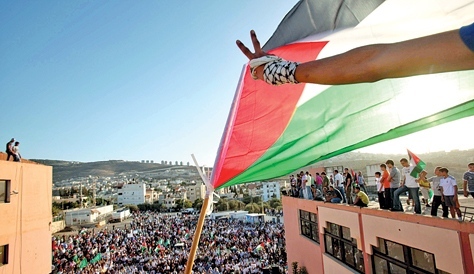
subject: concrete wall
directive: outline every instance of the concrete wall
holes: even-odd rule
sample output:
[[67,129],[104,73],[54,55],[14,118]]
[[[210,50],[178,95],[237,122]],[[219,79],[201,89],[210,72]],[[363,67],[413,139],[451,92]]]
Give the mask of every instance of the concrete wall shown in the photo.
[[19,193],[11,195],[10,203],[0,203],[0,245],[9,245],[8,264],[0,267],[0,274],[33,273],[49,273],[51,269],[52,196],[52,167],[31,163],[25,163],[7,162],[0,159],[0,180],[11,180],[11,190]]
[[[320,245],[313,241],[301,235],[299,225],[300,227],[299,209],[316,213],[316,206],[307,200],[301,199],[292,199],[287,196],[283,196],[283,211],[286,243],[287,255],[287,261],[290,268],[291,268],[292,262],[298,262],[300,267],[305,266],[309,273],[323,273],[323,259],[322,255],[324,250],[324,244]],[[320,243],[322,240],[322,236],[320,236]]]
[[65,221],[63,220],[60,221],[52,222],[51,229],[51,233],[53,234],[64,229],[65,227]]
[[[332,204],[283,196],[283,202],[288,260],[289,265],[296,260],[300,266],[305,266],[310,273],[351,273],[355,271],[329,255],[325,255],[324,240],[324,229],[329,222],[350,228],[352,238],[356,239],[358,249],[362,251],[364,255],[365,273],[372,273],[372,263],[371,259],[373,246],[378,246],[378,237],[435,254],[436,268],[451,273],[471,273],[474,268],[474,223],[460,222],[450,219],[434,218],[430,216],[423,216],[385,211],[376,209],[362,208],[340,204]],[[299,215],[299,209],[317,214],[320,236],[320,245],[301,235]]]

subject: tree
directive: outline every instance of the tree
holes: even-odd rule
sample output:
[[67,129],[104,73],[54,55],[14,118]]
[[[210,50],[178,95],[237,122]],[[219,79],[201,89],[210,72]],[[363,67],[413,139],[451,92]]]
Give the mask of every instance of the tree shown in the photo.
[[128,208],[129,208],[130,212],[135,212],[133,213],[139,212],[139,209],[137,205],[128,204],[124,206]]
[[183,203],[184,208],[189,208],[193,207],[193,203],[189,200],[185,199],[187,200],[184,200],[184,205]]
[[252,201],[252,197],[248,195],[245,195],[245,193],[242,199],[242,202],[247,205],[248,203],[249,205]]
[[258,204],[254,203],[250,203],[246,205],[245,208],[246,211],[249,211],[249,213],[261,213],[261,208]]
[[151,206],[152,210],[157,211],[161,211],[162,204],[158,203],[155,203],[151,204]]
[[183,208],[184,204],[184,200],[182,199],[178,199],[177,198],[176,203],[175,209],[177,210],[181,210]]
[[229,210],[229,204],[227,200],[228,199],[222,198],[220,199],[219,199],[215,206],[215,208],[219,211],[225,211]]
[[52,204],[52,216],[55,217],[60,215],[62,211],[61,206],[62,205],[54,202]]
[[192,205],[192,207],[196,209],[196,210],[200,210],[202,206],[203,202],[203,199],[199,198],[197,199],[196,199]]
[[245,207],[245,204],[242,202],[241,201],[232,199],[228,201],[229,206],[229,210],[239,210]]
[[254,196],[256,197],[252,197],[252,202],[255,203],[261,203],[262,199],[260,196]]
[[270,206],[270,207],[275,209],[279,206],[282,206],[282,203],[280,199],[274,198],[272,199],[268,202]]
[[149,205],[147,204],[138,204],[137,206],[140,211],[145,211],[149,209]]

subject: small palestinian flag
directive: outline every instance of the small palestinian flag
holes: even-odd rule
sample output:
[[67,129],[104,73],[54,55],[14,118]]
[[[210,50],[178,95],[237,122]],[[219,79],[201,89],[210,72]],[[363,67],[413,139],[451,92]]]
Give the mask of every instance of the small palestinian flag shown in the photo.
[[423,171],[426,166],[426,164],[417,156],[414,153],[407,149],[407,152],[409,156],[409,160],[410,164],[414,167],[410,175],[415,178],[419,178],[418,177],[422,170]]

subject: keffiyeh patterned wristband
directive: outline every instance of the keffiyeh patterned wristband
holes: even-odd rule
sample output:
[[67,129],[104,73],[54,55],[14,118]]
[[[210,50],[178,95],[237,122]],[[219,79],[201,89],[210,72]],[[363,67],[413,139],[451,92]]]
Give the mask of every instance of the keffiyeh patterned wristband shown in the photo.
[[253,79],[257,79],[255,73],[255,69],[260,66],[264,64],[264,81],[272,85],[280,85],[288,83],[292,83],[295,84],[299,83],[295,78],[295,74],[296,68],[299,64],[298,62],[294,62],[288,61],[276,56],[271,55],[267,55],[256,59],[253,59],[249,62],[251,74]]
[[298,62],[294,62],[288,61],[282,59],[267,63],[264,68],[264,81],[272,85],[280,85],[288,83],[296,84],[299,83],[295,78],[295,73],[296,69],[299,64]]

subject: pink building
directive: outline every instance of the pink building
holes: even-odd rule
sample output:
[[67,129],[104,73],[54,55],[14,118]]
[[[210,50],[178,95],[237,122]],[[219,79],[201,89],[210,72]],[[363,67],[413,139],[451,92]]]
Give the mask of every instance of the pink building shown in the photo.
[[52,167],[38,164],[26,160],[19,163],[5,160],[5,154],[1,153],[0,158],[0,274],[41,273],[51,273],[51,253],[52,213],[51,209],[52,203]]
[[309,273],[324,273],[328,274],[361,273],[474,273],[474,260],[473,256],[474,242],[474,224],[466,222],[460,222],[456,220],[391,212],[375,209],[365,208],[300,199],[284,196],[283,202],[289,271],[291,273],[292,262],[298,262],[299,266],[305,266]]

